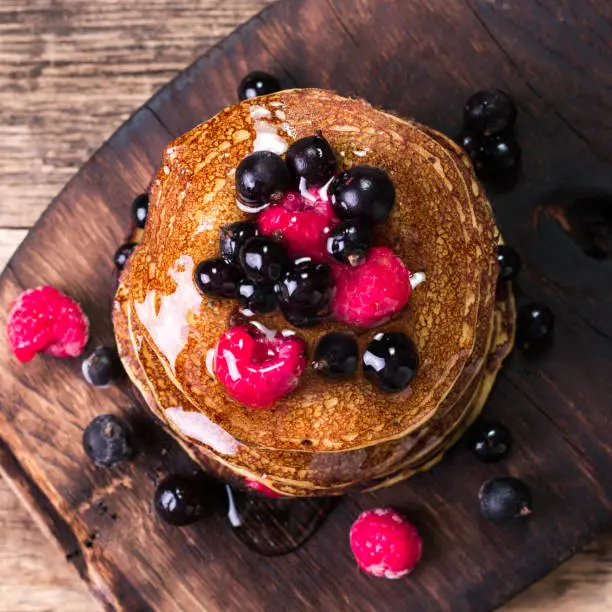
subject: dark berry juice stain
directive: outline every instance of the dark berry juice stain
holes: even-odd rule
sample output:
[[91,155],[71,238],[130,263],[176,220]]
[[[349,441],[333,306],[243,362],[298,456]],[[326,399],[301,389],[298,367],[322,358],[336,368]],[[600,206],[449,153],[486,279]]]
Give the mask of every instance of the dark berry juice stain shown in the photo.
[[251,549],[264,556],[277,556],[289,553],[297,549],[309,539],[321,525],[336,503],[336,498],[271,499],[248,493],[244,493],[228,487],[228,500],[230,509],[228,516],[233,531],[238,538]]
[[566,194],[559,192],[554,194],[544,203],[537,206],[534,212],[534,220],[536,227],[542,214],[554,220],[586,255],[597,260],[609,259],[612,255],[612,194],[607,193],[569,190]]

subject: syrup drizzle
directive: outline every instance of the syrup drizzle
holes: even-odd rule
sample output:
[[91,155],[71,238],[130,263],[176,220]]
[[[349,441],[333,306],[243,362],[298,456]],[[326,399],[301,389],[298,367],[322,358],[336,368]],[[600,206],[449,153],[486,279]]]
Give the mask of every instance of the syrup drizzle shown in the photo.
[[278,556],[293,552],[303,544],[316,532],[335,505],[335,498],[328,497],[314,498],[289,498],[271,499],[239,491],[226,486],[228,501],[228,519],[235,535],[249,548],[264,556]]

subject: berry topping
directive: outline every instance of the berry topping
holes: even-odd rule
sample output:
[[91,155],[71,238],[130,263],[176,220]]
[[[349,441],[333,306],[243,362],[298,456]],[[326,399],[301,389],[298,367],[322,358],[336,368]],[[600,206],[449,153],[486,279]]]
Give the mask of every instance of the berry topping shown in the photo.
[[309,258],[297,259],[294,268],[286,273],[276,288],[279,305],[283,313],[290,312],[308,316],[321,316],[328,311],[333,291],[331,268],[326,264],[313,263]]
[[364,511],[353,524],[350,531],[350,545],[358,565],[363,571],[376,577],[381,577],[389,579],[397,579],[407,575],[415,568],[421,558],[422,550],[422,540],[416,528],[395,510],[387,508],[378,508],[372,510]]
[[286,154],[286,162],[289,170],[296,182],[303,178],[308,186],[320,187],[329,181],[337,171],[337,162],[335,154],[327,140],[318,135],[299,139],[291,144]]
[[497,523],[507,522],[526,517],[532,513],[532,498],[529,488],[521,481],[512,477],[503,477],[489,480],[482,485],[478,494],[482,516],[487,520]]
[[143,193],[135,198],[132,205],[132,215],[134,222],[135,226],[140,228],[144,228],[146,221],[148,213],[149,203],[149,196],[147,193]]
[[119,379],[123,372],[122,364],[116,349],[114,348],[102,346],[95,349],[82,363],[82,373],[87,382],[97,387],[105,387]]
[[231,263],[238,264],[239,253],[241,248],[248,239],[257,236],[259,232],[255,223],[251,221],[245,222],[238,222],[227,225],[220,228],[220,253],[223,259]]
[[114,263],[118,271],[123,270],[134,249],[138,244],[134,242],[129,242],[120,246],[115,253],[114,258]]
[[393,393],[402,391],[407,387],[414,377],[418,368],[418,354],[412,340],[404,334],[399,332],[377,333],[368,345],[363,355],[363,367],[365,376],[378,386],[383,391]]
[[241,101],[254,98],[260,96],[278,92],[281,88],[279,81],[273,76],[262,71],[254,71],[245,76],[242,80],[238,88],[238,96]]
[[271,489],[264,484],[260,482],[249,479],[246,479],[246,483],[249,488],[258,492],[266,497],[273,499],[283,497],[281,494]]
[[39,352],[62,358],[79,356],[83,351],[89,337],[89,321],[79,305],[73,299],[49,285],[28,290],[21,294],[10,310],[7,323],[7,336],[10,348],[20,362],[28,362]]
[[513,184],[520,174],[521,148],[512,134],[500,134],[480,141],[480,146],[474,146],[470,153],[476,174],[483,180],[499,183],[500,185]]
[[258,151],[247,156],[241,161],[236,170],[235,178],[237,192],[241,201],[250,208],[258,208],[271,202],[280,200],[289,185],[290,177],[288,169],[283,159],[274,153],[267,151]]
[[469,132],[462,132],[455,140],[464,150],[470,158],[473,164],[475,158],[479,155],[482,144],[482,138]]
[[530,356],[536,356],[544,353],[552,346],[554,327],[554,316],[550,308],[544,305],[536,303],[531,303],[520,308],[518,312],[517,319],[516,345],[526,354]]
[[386,322],[406,305],[412,293],[411,275],[399,257],[386,247],[373,247],[362,265],[355,267],[335,266],[334,271],[336,289],[332,302],[332,313],[335,319],[346,324],[366,328]]
[[511,447],[512,439],[510,432],[503,424],[495,422],[478,422],[472,429],[470,439],[472,449],[476,457],[483,462],[492,463],[500,460],[507,455]]
[[354,337],[348,334],[339,332],[329,332],[320,338],[315,350],[312,366],[318,374],[331,378],[349,376],[355,373],[357,369],[359,354],[358,344]]
[[499,279],[506,281],[514,280],[519,274],[521,267],[521,260],[516,250],[509,246],[505,245],[500,245],[498,248],[497,260],[499,265]]
[[384,222],[392,210],[395,200],[395,188],[388,174],[380,168],[364,165],[358,165],[336,176],[329,187],[329,192],[334,210],[337,216],[342,219],[357,217],[375,224]]
[[361,219],[349,219],[338,224],[329,232],[326,242],[326,248],[328,253],[336,260],[341,263],[356,266],[362,264],[365,260],[367,254],[372,246],[373,240],[373,233],[371,225],[367,222]]
[[104,414],[96,417],[89,423],[84,432],[82,441],[84,450],[88,457],[99,467],[112,467],[134,456],[134,445],[132,439],[132,429],[128,423],[113,414]]
[[517,116],[517,109],[511,98],[505,92],[498,89],[484,91],[479,91],[472,95],[466,104],[464,111],[464,124],[467,130],[486,136],[494,135],[510,129],[514,126]]
[[330,202],[322,197],[316,189],[300,194],[296,192],[288,192],[278,204],[268,207],[260,213],[257,221],[259,229],[262,234],[278,237],[286,248],[292,257],[307,256],[319,261],[327,259],[326,248],[326,236],[330,229],[337,221]]
[[209,494],[204,478],[195,478],[174,474],[165,478],[157,487],[154,497],[154,503],[157,513],[164,522],[177,526],[192,524],[210,512],[211,504],[207,503]]
[[291,262],[283,246],[275,240],[266,236],[258,236],[248,240],[240,250],[239,259],[241,265],[248,278],[258,283],[274,283],[280,280],[285,272],[290,268]]
[[218,258],[216,259],[210,259],[199,263],[195,270],[194,277],[197,288],[202,292],[228,298],[235,298],[237,294],[237,287],[238,283],[244,276],[242,272],[238,267],[233,265],[222,259]]
[[324,321],[329,316],[328,313],[314,314],[305,314],[299,311],[286,308],[284,309],[281,308],[285,320],[291,325],[298,328],[308,328],[313,327]]
[[299,378],[306,365],[306,348],[302,340],[294,336],[284,336],[280,334],[263,333],[253,326],[236,326],[225,332],[221,337],[216,347],[214,365],[215,375],[224,386],[230,396],[243,405],[253,408],[266,408],[272,406],[277,400],[291,392],[298,384]]
[[274,311],[277,306],[276,296],[273,285],[267,285],[257,284],[253,281],[249,279],[244,279],[239,282],[237,292],[240,305],[243,310],[249,311],[253,314],[268,314]]

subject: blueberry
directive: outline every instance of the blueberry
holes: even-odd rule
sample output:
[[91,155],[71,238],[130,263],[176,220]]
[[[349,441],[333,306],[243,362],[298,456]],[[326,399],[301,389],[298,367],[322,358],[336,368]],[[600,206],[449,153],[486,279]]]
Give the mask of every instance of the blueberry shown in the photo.
[[98,467],[112,467],[134,456],[134,446],[132,438],[132,429],[126,422],[112,414],[99,415],[89,423],[84,432],[82,441],[84,450],[87,455]]
[[259,234],[256,223],[251,221],[245,222],[238,222],[220,227],[220,253],[223,259],[231,263],[238,264],[238,257],[241,248],[248,239]]
[[237,167],[235,177],[237,193],[241,201],[249,208],[257,209],[271,202],[279,200],[288,188],[290,181],[290,175],[287,166],[282,158],[274,153],[267,151],[258,151],[245,157]]
[[356,266],[363,263],[373,243],[373,231],[371,225],[367,222],[361,219],[350,219],[340,223],[331,229],[327,236],[326,247],[328,253],[336,260],[341,263]]
[[286,271],[290,268],[291,262],[284,248],[280,243],[269,237],[265,236],[259,236],[248,239],[240,250],[239,259],[241,265],[248,278],[257,283],[268,284],[278,282]]
[[455,140],[464,150],[470,158],[473,164],[476,157],[481,154],[482,144],[482,138],[469,132],[462,132]]
[[327,183],[337,171],[337,161],[333,150],[327,140],[318,135],[302,138],[292,143],[287,152],[285,157],[287,165],[292,176],[297,181],[303,178],[308,186],[320,187]]
[[336,176],[333,180],[329,189],[332,205],[337,216],[343,219],[360,218],[374,224],[384,222],[392,210],[395,200],[395,188],[388,174],[383,169],[365,165],[358,165]]
[[311,328],[323,322],[328,317],[328,313],[316,314],[306,314],[300,311],[292,310],[291,307],[284,304],[280,304],[281,311],[286,321],[291,325],[298,328]]
[[115,348],[102,346],[95,349],[82,363],[82,372],[85,379],[91,384],[97,387],[105,387],[119,379],[123,372],[121,361]]
[[315,350],[312,366],[318,374],[331,378],[349,376],[355,373],[357,369],[359,356],[359,351],[357,342],[355,338],[349,334],[338,332],[329,332],[320,338]]
[[521,307],[518,312],[517,319],[516,344],[527,356],[537,356],[547,351],[552,345],[554,326],[554,316],[549,307],[538,303],[531,303]]
[[501,186],[507,185],[512,186],[516,181],[520,173],[522,152],[518,143],[512,134],[502,133],[497,135],[482,139],[480,147],[471,157],[477,176],[483,180],[497,183]]
[[512,442],[512,438],[509,430],[502,423],[483,421],[476,424],[472,429],[470,439],[471,446],[474,453],[477,458],[484,462],[490,463],[498,461],[507,455],[510,449]]
[[238,96],[241,101],[276,92],[282,90],[279,81],[273,76],[262,71],[254,71],[245,76],[242,80],[238,88]]
[[419,361],[415,345],[409,337],[399,332],[389,332],[385,333],[377,333],[367,347],[362,357],[364,374],[383,391],[393,393],[402,391],[408,386],[417,371]]
[[212,513],[218,504],[219,486],[215,481],[204,476],[196,477],[189,477],[177,474],[173,474],[165,478],[157,487],[154,497],[154,504],[157,512],[161,519],[170,524],[180,526],[191,524]]
[[202,261],[196,268],[194,276],[195,283],[200,291],[222,297],[233,298],[237,297],[237,288],[238,282],[245,276],[238,267],[219,258]]
[[533,508],[531,492],[523,482],[513,477],[502,477],[489,480],[482,485],[478,494],[482,516],[487,520],[496,523],[503,523],[526,517],[531,514]]
[[140,228],[144,228],[146,221],[148,213],[149,203],[149,196],[147,193],[143,193],[135,198],[132,205],[132,215],[135,226]]
[[519,274],[521,267],[521,260],[516,250],[507,245],[500,245],[498,248],[497,260],[499,265],[499,279],[506,281],[514,280]]
[[326,264],[314,263],[309,257],[296,260],[293,268],[283,276],[281,282],[277,284],[276,289],[278,301],[283,313],[292,312],[310,317],[323,316],[329,308],[333,291],[331,268]]
[[467,130],[479,135],[490,136],[509,130],[515,126],[517,115],[517,110],[514,103],[507,93],[498,89],[480,91],[472,95],[467,102],[464,111],[464,125]]
[[117,269],[119,271],[123,270],[134,249],[138,244],[133,242],[128,242],[119,247],[114,256],[114,262]]
[[239,303],[243,309],[251,311],[254,314],[268,314],[274,311],[277,306],[277,302],[273,284],[269,285],[257,284],[253,281],[249,279],[244,279],[239,282],[237,291]]

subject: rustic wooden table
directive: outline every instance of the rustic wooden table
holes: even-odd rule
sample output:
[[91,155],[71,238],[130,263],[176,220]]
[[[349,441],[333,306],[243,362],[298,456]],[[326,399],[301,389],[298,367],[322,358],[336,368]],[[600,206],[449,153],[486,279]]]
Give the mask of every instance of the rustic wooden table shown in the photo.
[[[0,270],[51,199],[82,164],[117,127],[156,90],[201,53],[273,0],[139,0],[102,0],[96,3],[84,0],[2,0],[0,6]],[[99,608],[78,577],[42,533],[5,482],[0,480],[0,612],[50,611],[75,612]],[[612,609],[612,533],[600,536],[589,547],[507,606],[506,610],[598,611]]]

